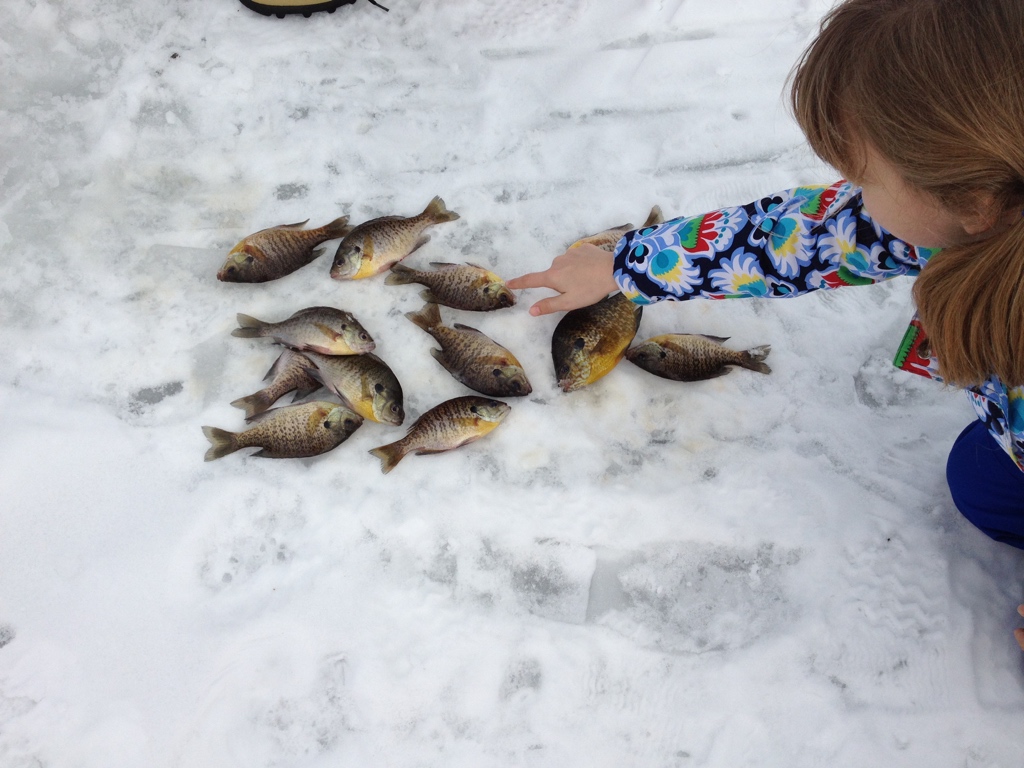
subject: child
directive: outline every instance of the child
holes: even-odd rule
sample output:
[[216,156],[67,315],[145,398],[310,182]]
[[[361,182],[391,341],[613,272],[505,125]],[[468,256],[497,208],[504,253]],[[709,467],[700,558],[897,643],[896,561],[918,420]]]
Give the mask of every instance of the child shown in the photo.
[[[994,539],[1024,549],[1024,44],[1024,3],[1019,0],[845,0],[824,19],[820,32],[793,72],[791,97],[795,115],[816,154],[843,173],[849,181],[785,191],[750,203],[627,233],[612,254],[584,244],[556,258],[549,269],[508,281],[511,288],[549,287],[561,293],[531,306],[533,316],[586,306],[617,289],[636,302],[733,297],[790,297],[815,289],[868,284],[902,275],[919,276],[913,291],[918,310],[895,361],[903,369],[965,388],[979,418],[956,439],[947,464],[947,478],[955,506],[974,524]],[[1024,629],[1016,635],[1024,650]]]

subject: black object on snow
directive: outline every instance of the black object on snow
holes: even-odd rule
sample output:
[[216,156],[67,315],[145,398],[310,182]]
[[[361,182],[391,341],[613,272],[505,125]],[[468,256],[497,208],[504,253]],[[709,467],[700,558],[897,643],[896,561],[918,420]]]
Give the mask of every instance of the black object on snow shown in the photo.
[[[282,0],[239,0],[243,5],[252,10],[266,16],[275,15],[279,18],[284,18],[284,15],[301,13],[304,17],[310,17],[314,12],[325,11],[332,14],[339,6],[354,4],[355,0],[322,0],[318,2],[308,0],[302,4],[289,3]],[[389,10],[374,0],[367,1],[385,11]]]

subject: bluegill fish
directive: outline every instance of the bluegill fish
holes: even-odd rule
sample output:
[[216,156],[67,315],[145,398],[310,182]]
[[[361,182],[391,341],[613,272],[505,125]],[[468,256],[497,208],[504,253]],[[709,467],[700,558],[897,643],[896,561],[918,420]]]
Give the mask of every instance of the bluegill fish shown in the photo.
[[[568,247],[573,248],[585,244],[590,244],[612,253],[619,240],[628,232],[636,228],[630,223],[610,228],[599,233],[581,238]],[[641,228],[659,225],[665,221],[660,206],[654,205]]]
[[552,356],[559,387],[565,392],[575,391],[596,381],[612,370],[622,358],[637,332],[642,314],[642,307],[632,302],[620,293],[615,293],[593,305],[567,312],[556,326],[552,339]]
[[456,264],[431,261],[430,266],[436,267],[435,271],[419,271],[398,263],[391,266],[391,271],[384,284],[393,285],[417,283],[427,287],[420,295],[425,301],[467,311],[490,311],[512,306],[516,303],[515,295],[496,274],[482,267],[470,264]]
[[426,304],[419,312],[409,312],[405,316],[422,329],[433,336],[441,346],[441,350],[431,349],[432,356],[455,378],[468,387],[483,394],[494,396],[525,396],[533,391],[521,365],[511,352],[475,328],[459,324],[449,327],[442,324],[438,305]]
[[268,410],[252,418],[253,426],[240,434],[209,426],[201,428],[211,444],[205,455],[205,461],[211,461],[247,447],[261,447],[253,456],[269,458],[298,458],[314,456],[330,451],[346,440],[363,422],[362,417],[342,405],[326,401],[315,401]]
[[247,419],[267,410],[284,395],[293,391],[297,392],[292,400],[300,400],[320,388],[320,382],[309,375],[305,370],[313,364],[304,355],[287,348],[282,352],[264,377],[264,381],[271,380],[268,386],[253,394],[233,401],[230,405],[245,410]]
[[347,234],[337,249],[331,271],[331,277],[339,280],[360,279],[379,274],[406,257],[430,239],[422,232],[433,225],[458,219],[460,215],[448,210],[440,197],[434,197],[421,214],[411,217],[385,216],[360,224]]
[[338,396],[363,418],[391,425],[400,425],[404,422],[403,392],[397,377],[385,362],[371,353],[343,356],[330,356],[308,351],[305,355],[308,361],[305,372]]
[[314,248],[326,241],[343,237],[353,229],[347,224],[349,216],[343,216],[320,228],[305,230],[301,229],[308,221],[271,227],[247,236],[232,249],[217,276],[220,281],[258,283],[277,279],[291,273],[311,262],[323,254],[324,249]]
[[510,406],[502,402],[477,396],[467,396],[452,399],[444,402],[424,413],[410,428],[406,436],[395,442],[369,451],[381,460],[383,473],[389,473],[408,453],[423,454],[433,454],[449,451],[475,441],[489,433],[499,425],[511,410]]
[[269,337],[281,344],[300,351],[307,350],[330,355],[346,355],[367,353],[375,349],[375,342],[351,313],[330,307],[311,307],[298,311],[286,320],[276,323],[265,322],[244,314],[236,315],[240,327],[231,332],[233,336],[244,338]]
[[695,381],[713,378],[727,374],[732,370],[731,366],[738,366],[764,374],[771,374],[771,368],[763,361],[770,352],[770,345],[758,346],[745,351],[733,351],[721,345],[729,338],[703,335],[679,334],[664,334],[649,339],[628,350],[625,355],[630,361],[645,370],[660,377],[677,381]]

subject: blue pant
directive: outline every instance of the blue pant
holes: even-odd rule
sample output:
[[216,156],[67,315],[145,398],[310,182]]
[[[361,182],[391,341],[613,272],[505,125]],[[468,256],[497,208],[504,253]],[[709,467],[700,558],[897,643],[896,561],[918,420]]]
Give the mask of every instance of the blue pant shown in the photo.
[[981,421],[974,421],[957,438],[951,450],[947,463],[947,480],[955,505],[968,520],[993,539],[1024,549],[1024,473],[995,441]]

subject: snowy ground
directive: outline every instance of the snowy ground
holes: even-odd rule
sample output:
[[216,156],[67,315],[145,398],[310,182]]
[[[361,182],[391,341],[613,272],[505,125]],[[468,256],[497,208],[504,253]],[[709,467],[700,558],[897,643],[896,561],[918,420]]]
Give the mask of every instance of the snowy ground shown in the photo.
[[5,0],[0,39],[0,344],[0,764],[3,768],[225,766],[1019,766],[1024,745],[1024,666],[1012,634],[1024,571],[1021,553],[986,539],[955,514],[942,478],[947,448],[972,415],[962,395],[892,369],[890,361],[912,311],[907,281],[786,300],[660,305],[646,311],[639,338],[676,330],[730,336],[738,347],[772,343],[770,378],[744,371],[691,386],[659,380],[625,363],[592,388],[566,396],[555,387],[548,346],[557,317],[531,318],[525,308],[544,292],[528,292],[516,309],[483,316],[445,311],[513,348],[535,389],[486,440],[445,456],[411,457],[385,478],[368,450],[403,433],[369,422],[338,450],[313,460],[275,462],[234,455],[206,465],[201,424],[239,429],[243,414],[227,403],[256,389],[277,352],[267,344],[230,337],[236,311],[277,320],[304,306],[329,303],[355,312],[403,383],[411,416],[464,391],[428,354],[432,341],[401,315],[420,306],[416,288],[330,281],[329,256],[274,284],[230,286],[213,278],[228,249],[245,234],[280,222],[417,213],[435,193],[462,215],[408,261],[467,260],[490,265],[506,277],[541,268],[577,236],[643,217],[654,202],[672,216],[748,201],[768,192],[835,177],[810,156],[780,97],[787,72],[828,6],[821,0],[522,0],[390,0],[390,15],[364,2],[329,15],[264,19],[231,0]]

